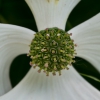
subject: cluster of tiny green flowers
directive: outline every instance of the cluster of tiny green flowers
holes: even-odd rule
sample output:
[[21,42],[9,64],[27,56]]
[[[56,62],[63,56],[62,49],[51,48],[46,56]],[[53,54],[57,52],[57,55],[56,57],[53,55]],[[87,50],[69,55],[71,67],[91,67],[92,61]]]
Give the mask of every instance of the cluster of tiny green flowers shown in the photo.
[[46,29],[36,33],[35,36],[30,45],[30,50],[28,55],[31,56],[32,61],[30,63],[35,69],[35,67],[39,67],[38,73],[39,72],[41,72],[43,70],[46,74],[48,77],[49,73],[52,73],[54,75],[56,75],[56,72],[58,72],[60,76],[61,74],[61,70],[65,69],[69,69],[68,68],[67,66],[71,64],[73,62],[74,62],[73,58],[75,57],[75,53],[74,46],[75,46],[74,41],[70,38],[70,34],[69,34],[62,30],[57,28],[50,28]]

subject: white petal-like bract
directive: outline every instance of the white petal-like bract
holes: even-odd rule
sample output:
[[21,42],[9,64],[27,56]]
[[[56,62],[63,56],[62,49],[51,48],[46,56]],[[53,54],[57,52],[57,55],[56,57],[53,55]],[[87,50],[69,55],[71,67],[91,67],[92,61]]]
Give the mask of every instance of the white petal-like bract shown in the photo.
[[11,63],[15,57],[19,55],[24,53],[28,53],[29,49],[29,46],[28,46],[30,43],[32,39],[33,35],[34,32],[28,29],[21,27],[13,25],[4,24],[0,24],[0,95],[2,95],[9,91],[11,88],[11,86],[9,78],[9,68]]
[[65,25],[68,17],[70,13],[72,10],[80,0],[25,0],[29,6],[35,18],[37,25],[39,31],[42,30],[46,28],[57,27],[63,29],[65,29]]
[[79,57],[83,58],[88,61],[100,72],[100,13],[98,14],[92,18],[81,24],[70,30],[69,32],[70,34],[70,32],[73,33],[72,37],[77,45],[76,50],[78,58]]
[[0,100],[48,100],[46,99],[51,100],[99,100],[100,96],[99,91],[97,90],[93,87],[87,82],[76,72],[72,66],[70,66],[70,68],[67,72],[67,70],[62,71],[62,75],[60,77],[58,74],[55,76],[51,75],[47,76],[43,73],[45,72],[41,72],[40,74],[36,71],[39,69],[31,69],[24,79],[13,89],[9,92],[3,96],[1,96]]

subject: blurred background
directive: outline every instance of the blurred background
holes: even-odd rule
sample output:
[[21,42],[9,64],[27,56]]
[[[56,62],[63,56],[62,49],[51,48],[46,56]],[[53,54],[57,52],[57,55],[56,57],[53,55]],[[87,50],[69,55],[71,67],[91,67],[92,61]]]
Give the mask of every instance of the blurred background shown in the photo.
[[[0,0],[0,23],[12,24],[21,26],[34,30],[34,31],[38,31],[36,25],[34,18],[28,6],[25,2],[24,0]],[[68,20],[66,24],[66,31],[70,30],[70,29],[79,24],[87,20],[100,12],[100,0],[81,0],[81,1],[74,9],[71,13]],[[19,56],[15,58],[11,65],[10,70],[9,76],[10,76],[12,87],[16,86],[26,74],[30,68],[29,62],[30,60],[30,58],[25,55],[27,54],[22,54],[24,55],[19,55]],[[100,72],[99,72],[88,62],[83,59],[76,57],[75,60],[76,61],[73,65],[76,70],[80,73],[81,73],[92,76],[100,80]],[[92,79],[85,76],[81,76],[84,78],[91,84],[96,88],[99,90],[100,90],[100,82],[98,82]]]

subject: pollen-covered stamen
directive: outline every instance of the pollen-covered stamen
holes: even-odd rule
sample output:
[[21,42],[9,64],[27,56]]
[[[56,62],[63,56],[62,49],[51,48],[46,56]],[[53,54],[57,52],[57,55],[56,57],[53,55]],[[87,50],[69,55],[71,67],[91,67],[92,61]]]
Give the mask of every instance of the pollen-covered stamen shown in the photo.
[[72,33],[70,33],[70,36],[72,36]]
[[32,66],[35,70],[36,66],[34,63]]
[[29,54],[26,55],[29,56]]
[[46,64],[43,66],[48,67],[48,63],[44,63]]
[[74,44],[75,47],[77,47],[77,44]]
[[32,62],[28,63],[32,66]]
[[51,51],[53,54],[57,52],[55,50],[51,50]]
[[49,76],[49,72],[47,70],[46,75],[47,76]]
[[56,74],[56,72],[54,71],[52,73],[54,77]]
[[61,75],[61,71],[59,71],[59,77]]
[[42,50],[41,48],[41,52],[43,52],[47,51],[47,50],[43,48]]
[[57,62],[57,58],[54,58],[54,62]]
[[56,72],[58,72],[60,76],[61,74],[61,70],[66,69],[68,70],[70,68],[66,67],[71,64],[73,62],[74,62],[73,58],[75,57],[76,53],[74,49],[74,46],[76,46],[76,44],[74,44],[74,39],[73,41],[70,37],[72,34],[73,33],[69,34],[62,30],[57,28],[47,28],[46,30],[42,30],[42,31],[36,33],[35,36],[30,45],[30,50],[28,56],[31,56],[32,61],[31,61],[30,65],[34,67],[34,68],[38,66],[39,68],[38,72],[40,73],[43,70],[46,74],[48,77],[50,72],[51,73],[54,75],[56,75]]
[[40,69],[39,68],[38,73],[40,73],[42,69]]
[[54,69],[55,70],[57,70],[57,66],[55,64]]

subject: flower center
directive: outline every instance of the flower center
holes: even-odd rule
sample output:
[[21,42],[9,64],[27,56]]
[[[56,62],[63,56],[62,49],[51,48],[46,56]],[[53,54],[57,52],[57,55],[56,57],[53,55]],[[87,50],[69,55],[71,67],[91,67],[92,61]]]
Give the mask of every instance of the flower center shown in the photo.
[[60,76],[61,74],[61,70],[65,69],[69,69],[68,68],[67,66],[71,64],[73,62],[74,62],[73,58],[75,57],[75,53],[73,40],[70,38],[70,34],[69,34],[62,30],[57,28],[49,28],[45,30],[43,30],[41,31],[36,33],[34,38],[31,43],[30,48],[29,56],[31,56],[32,61],[30,63],[34,68],[38,66],[39,68],[38,72],[41,72],[42,69],[46,74],[48,76],[51,71],[53,75],[56,75],[56,72],[58,72]]

